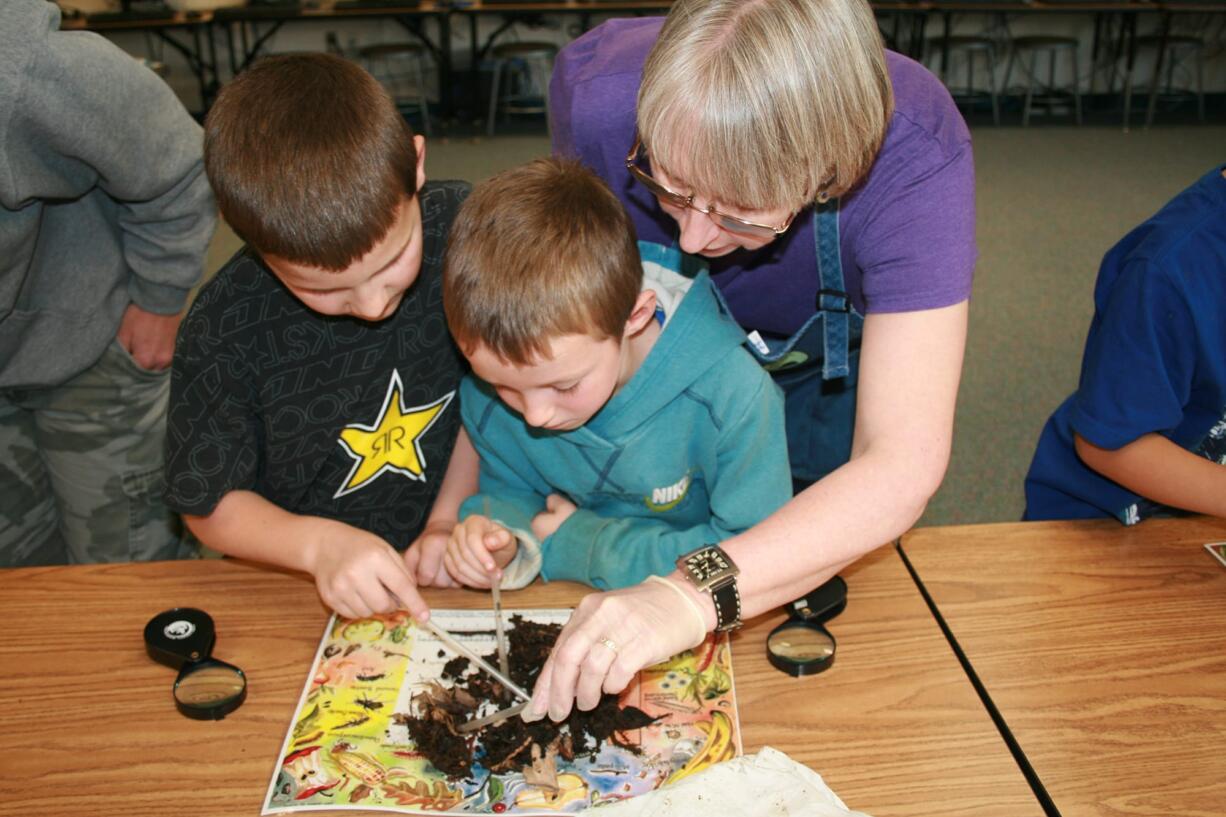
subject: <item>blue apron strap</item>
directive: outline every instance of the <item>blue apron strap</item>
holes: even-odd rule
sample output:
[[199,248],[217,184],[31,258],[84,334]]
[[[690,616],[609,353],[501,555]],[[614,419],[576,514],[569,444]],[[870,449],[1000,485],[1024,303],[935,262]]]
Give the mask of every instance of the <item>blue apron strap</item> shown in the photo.
[[823,361],[823,380],[840,378],[849,375],[849,316],[851,305],[846,293],[841,261],[838,217],[839,199],[832,200],[815,205],[815,227],[816,253],[820,285],[815,304],[816,311],[824,313]]

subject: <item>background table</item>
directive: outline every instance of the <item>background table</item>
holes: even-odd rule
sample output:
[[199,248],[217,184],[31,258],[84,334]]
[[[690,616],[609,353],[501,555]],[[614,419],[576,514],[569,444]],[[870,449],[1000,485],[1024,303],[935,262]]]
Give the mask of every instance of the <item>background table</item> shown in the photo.
[[121,14],[113,13],[94,15],[64,14],[61,19],[61,29],[69,31],[87,30],[102,34],[110,32],[141,31],[150,33],[182,55],[196,80],[200,96],[201,108],[197,113],[201,118],[206,114],[221,84],[211,11],[178,12],[167,9],[164,17],[153,14]]
[[[229,560],[0,570],[0,614],[9,625],[0,643],[0,666],[4,666],[5,710],[0,723],[4,785],[0,815],[132,817],[186,813],[216,815],[256,815],[327,618],[309,579]],[[764,655],[764,639],[781,615],[758,618],[733,638],[735,678],[746,752],[769,744],[816,769],[849,805],[879,817],[966,814],[1040,815],[1041,810],[942,637],[896,553],[887,547],[844,574],[850,587],[848,609],[829,625],[841,644],[833,669],[807,679],[793,679],[769,667]],[[197,606],[212,614],[218,631],[215,655],[246,670],[250,694],[241,708],[220,722],[191,721],[176,713],[169,693],[176,673],[146,657],[141,634],[149,617],[172,606]],[[573,605],[583,589],[557,582],[504,596],[508,608]],[[487,595],[462,591],[429,592],[430,603],[442,607],[485,606]]]
[[1113,521],[1002,524],[920,529],[903,536],[902,548],[1059,813],[1065,817],[1088,815],[1223,815],[1226,805],[1226,569],[1207,554],[1202,543],[1226,540],[1226,521],[1194,518],[1178,520],[1152,519],[1128,529]]

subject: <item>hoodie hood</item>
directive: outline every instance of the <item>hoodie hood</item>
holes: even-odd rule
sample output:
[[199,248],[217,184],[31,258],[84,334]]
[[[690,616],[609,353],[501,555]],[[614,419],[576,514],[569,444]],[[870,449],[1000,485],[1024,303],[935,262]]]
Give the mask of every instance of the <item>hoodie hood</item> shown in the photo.
[[644,289],[653,289],[665,311],[665,327],[647,357],[633,376],[585,426],[572,432],[580,443],[583,430],[609,441],[630,434],[640,425],[648,421],[713,368],[723,366],[728,355],[738,353],[746,339],[745,332],[724,310],[714,292],[708,273],[704,270],[691,279],[674,271],[680,266],[680,250],[640,242],[644,271]]
[[[782,392],[744,346],[745,333],[725,312],[705,270],[691,275],[678,250],[640,243],[645,275],[644,288],[656,291],[665,326],[638,370],[585,426],[562,434],[534,430],[470,375],[461,386],[461,410],[469,436],[481,459],[480,493],[464,501],[460,518],[474,513],[489,516],[515,534],[521,548],[506,574],[517,588],[539,574],[546,579],[572,579],[605,588],[625,586],[672,570],[677,557],[703,544],[723,540],[752,526],[791,497]],[[577,508],[551,535],[538,542],[532,522],[554,492],[568,496]]]

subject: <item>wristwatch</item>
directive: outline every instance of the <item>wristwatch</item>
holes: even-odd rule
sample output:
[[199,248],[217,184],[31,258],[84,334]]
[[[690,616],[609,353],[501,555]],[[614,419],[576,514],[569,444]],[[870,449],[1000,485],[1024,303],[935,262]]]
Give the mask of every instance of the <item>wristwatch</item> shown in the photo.
[[676,562],[678,569],[699,591],[709,593],[713,599],[717,621],[716,632],[726,632],[742,626],[740,597],[736,581],[739,570],[729,556],[718,546],[706,545],[680,557]]

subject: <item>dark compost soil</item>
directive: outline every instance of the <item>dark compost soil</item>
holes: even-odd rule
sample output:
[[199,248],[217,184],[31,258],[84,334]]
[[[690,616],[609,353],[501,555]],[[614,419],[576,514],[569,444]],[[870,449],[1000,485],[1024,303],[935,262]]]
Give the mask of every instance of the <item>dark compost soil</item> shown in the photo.
[[[475,760],[493,773],[519,769],[546,787],[556,755],[568,759],[595,754],[606,740],[637,752],[637,746],[627,743],[619,733],[650,725],[656,720],[635,707],[619,707],[616,695],[604,695],[598,705],[588,712],[575,709],[565,721],[557,723],[547,718],[528,724],[516,716],[467,735],[456,732],[456,727],[476,717],[483,704],[492,702],[499,709],[516,703],[513,694],[480,670],[466,674],[470,661],[459,656],[446,663],[442,673],[444,683],[437,683],[413,698],[414,714],[397,713],[393,719],[405,725],[417,749],[437,768],[453,780],[470,776]],[[561,629],[561,624],[539,624],[514,614],[507,632],[510,678],[521,687],[530,691]],[[497,655],[482,656],[496,665]]]

